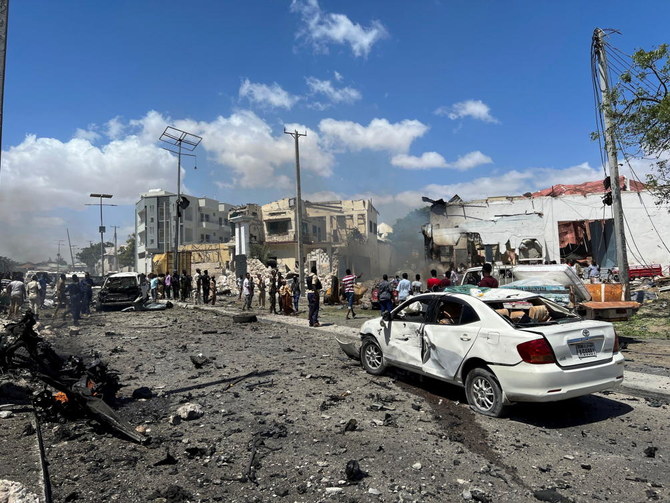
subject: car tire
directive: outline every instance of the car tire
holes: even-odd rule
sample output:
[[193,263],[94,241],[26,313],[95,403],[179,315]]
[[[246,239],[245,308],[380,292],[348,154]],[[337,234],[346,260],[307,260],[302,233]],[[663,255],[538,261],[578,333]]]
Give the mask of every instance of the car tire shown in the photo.
[[485,368],[478,367],[471,370],[467,375],[465,385],[466,397],[471,408],[475,411],[484,415],[495,417],[500,417],[503,413],[504,409],[502,389],[494,374]]
[[233,322],[236,323],[248,323],[257,322],[258,320],[257,316],[254,314],[235,314],[237,315],[233,315]]
[[375,339],[368,337],[363,342],[360,351],[360,359],[362,367],[369,373],[373,375],[380,375],[384,373],[387,367],[385,361],[381,348]]

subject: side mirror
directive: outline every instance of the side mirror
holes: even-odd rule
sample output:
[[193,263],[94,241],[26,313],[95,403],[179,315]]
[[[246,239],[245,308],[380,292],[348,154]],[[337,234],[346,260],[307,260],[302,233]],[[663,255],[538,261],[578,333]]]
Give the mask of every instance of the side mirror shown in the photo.
[[392,319],[392,317],[391,312],[387,311],[385,311],[382,315],[382,319],[385,321],[391,321]]

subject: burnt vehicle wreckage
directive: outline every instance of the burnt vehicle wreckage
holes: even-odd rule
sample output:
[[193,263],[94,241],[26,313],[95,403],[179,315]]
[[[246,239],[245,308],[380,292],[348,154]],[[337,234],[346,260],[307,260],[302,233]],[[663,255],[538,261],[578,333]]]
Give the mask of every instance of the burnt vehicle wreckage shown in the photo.
[[[117,373],[112,370],[97,356],[87,364],[82,357],[71,355],[66,358],[56,353],[50,344],[37,334],[34,329],[37,320],[29,309],[19,322],[7,324],[4,333],[0,334],[0,373],[12,373],[27,371],[30,375],[46,384],[43,390],[32,397],[35,413],[47,421],[57,421],[62,418],[75,417],[83,415],[95,420],[123,436],[141,444],[148,442],[149,438],[135,431],[133,427],[116,413],[112,407],[116,402],[116,394],[121,387]],[[53,388],[57,393],[52,393],[47,387]]]

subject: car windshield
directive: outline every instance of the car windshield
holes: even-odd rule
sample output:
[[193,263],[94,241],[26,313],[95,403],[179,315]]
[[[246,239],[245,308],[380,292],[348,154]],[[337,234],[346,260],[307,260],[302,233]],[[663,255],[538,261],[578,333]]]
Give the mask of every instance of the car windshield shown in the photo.
[[561,306],[543,297],[538,296],[520,300],[504,300],[487,301],[486,304],[498,314],[515,327],[523,327],[567,323],[581,321],[580,317]]
[[108,278],[104,286],[104,288],[112,292],[118,291],[122,291],[135,288],[137,287],[137,282],[135,278],[131,276],[127,277],[120,277],[114,278],[112,277]]

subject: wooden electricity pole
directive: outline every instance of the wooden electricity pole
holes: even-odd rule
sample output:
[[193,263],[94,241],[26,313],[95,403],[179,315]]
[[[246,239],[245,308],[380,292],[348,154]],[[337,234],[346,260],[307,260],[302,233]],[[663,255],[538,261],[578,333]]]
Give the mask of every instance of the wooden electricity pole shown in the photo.
[[613,125],[609,113],[610,102],[609,89],[610,91],[604,38],[605,34],[601,28],[595,28],[593,36],[593,43],[597,60],[597,72],[602,104],[601,114],[603,119],[605,147],[610,175],[610,182],[612,197],[612,211],[613,215],[619,276],[623,289],[624,300],[630,300],[629,272],[621,195],[617,154]]
[[295,233],[297,245],[299,283],[301,293],[305,288],[304,268],[303,257],[302,226],[302,209],[301,192],[300,171],[299,148],[299,137],[308,135],[305,133],[298,133],[298,131],[291,132],[284,130],[284,133],[290,135],[294,138],[295,146],[296,178],[296,191],[295,214],[295,218],[296,226]]

